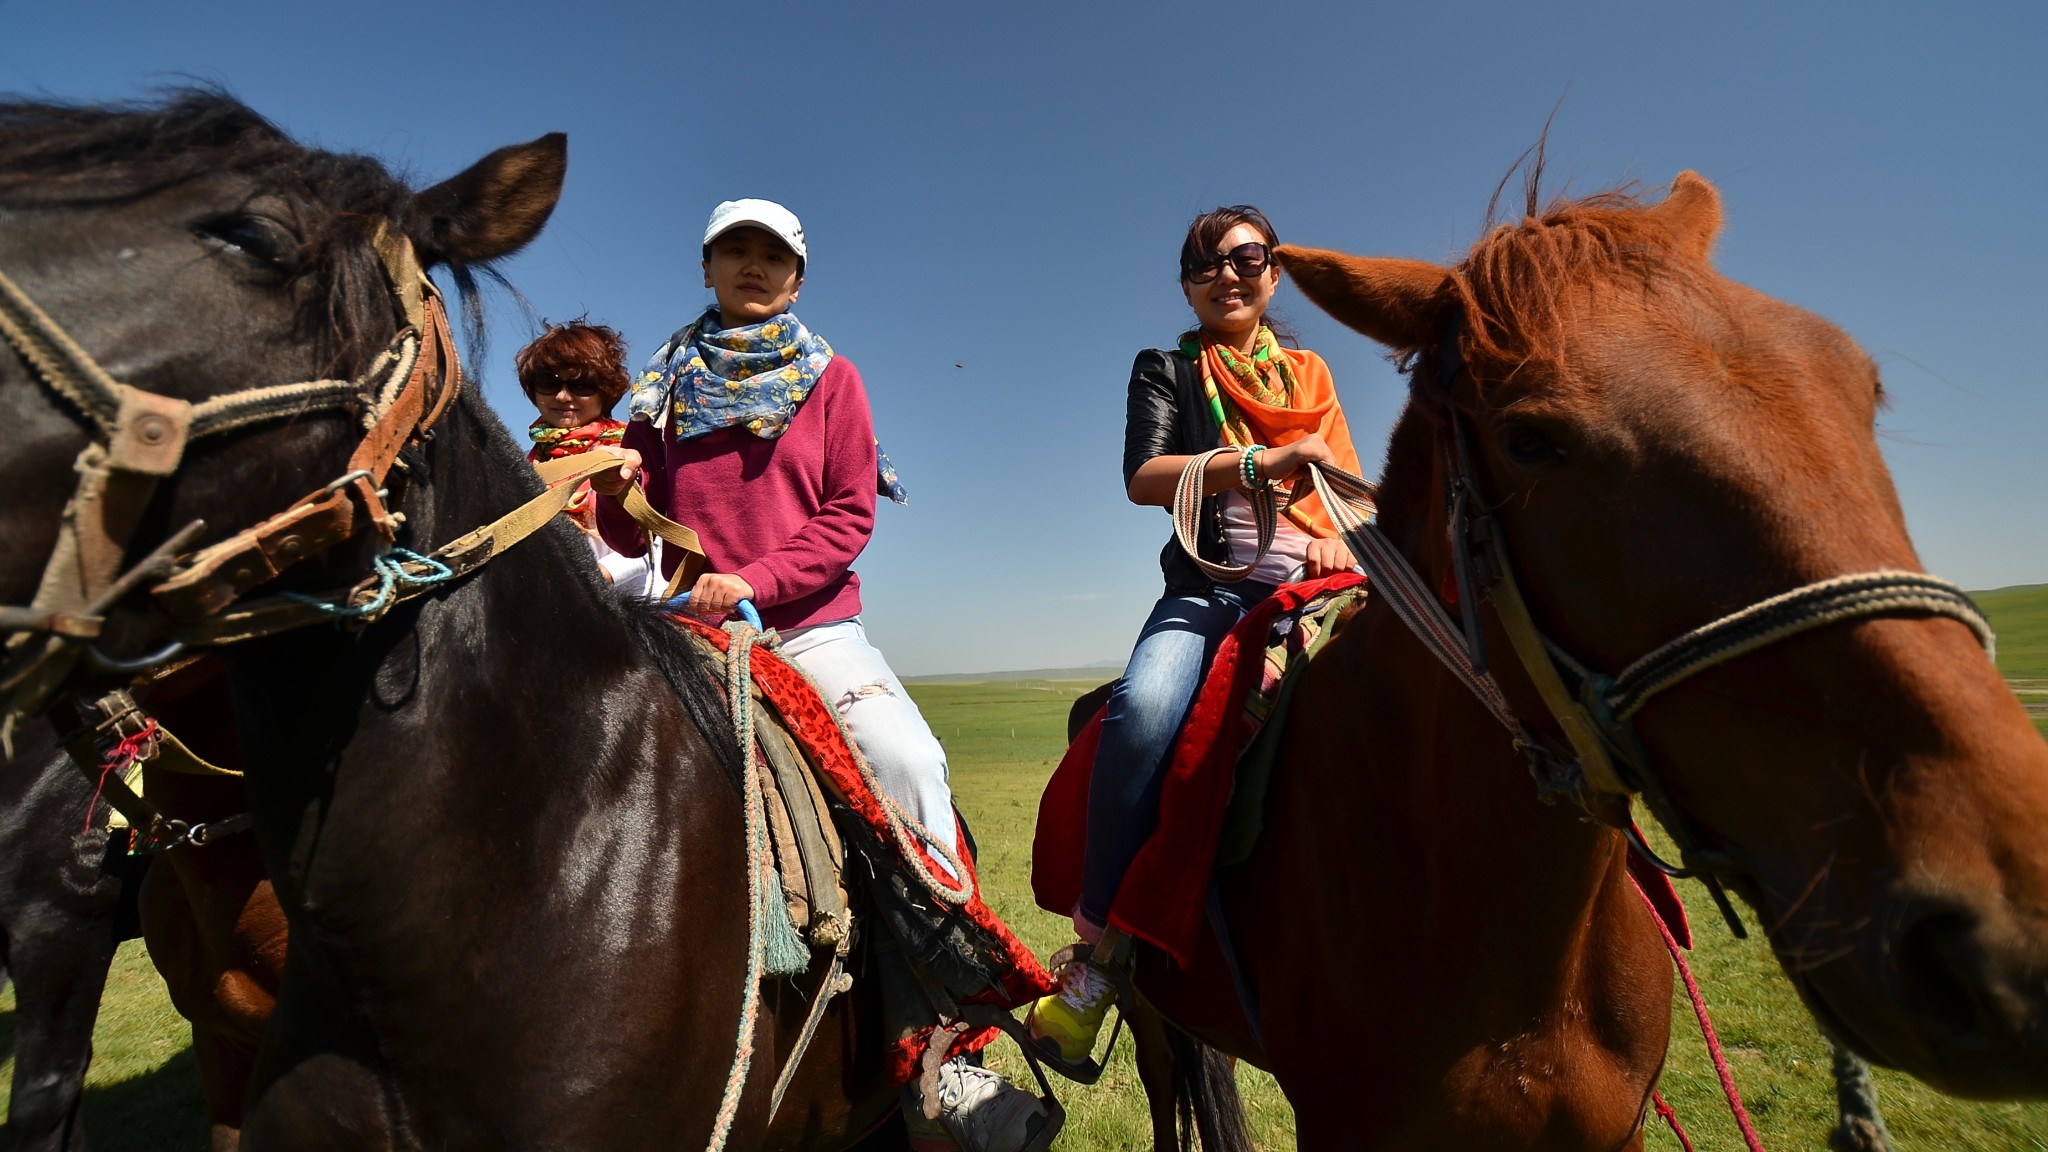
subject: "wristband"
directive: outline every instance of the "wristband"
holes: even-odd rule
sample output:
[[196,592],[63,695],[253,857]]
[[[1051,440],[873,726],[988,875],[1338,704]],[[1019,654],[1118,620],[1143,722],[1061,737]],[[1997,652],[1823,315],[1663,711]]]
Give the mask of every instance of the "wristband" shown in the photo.
[[1256,453],[1265,450],[1265,446],[1255,444],[1242,448],[1240,459],[1240,470],[1242,474],[1241,487],[1249,491],[1262,491],[1270,489],[1272,485],[1270,479],[1261,480],[1257,473]]

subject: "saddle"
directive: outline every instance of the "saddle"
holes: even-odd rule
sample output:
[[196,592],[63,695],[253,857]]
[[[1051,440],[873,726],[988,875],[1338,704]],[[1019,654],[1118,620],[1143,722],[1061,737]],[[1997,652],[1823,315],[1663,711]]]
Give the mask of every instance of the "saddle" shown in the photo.
[[[918,1005],[906,1012],[883,971],[885,1014],[911,1017],[887,1055],[892,1078],[899,1084],[933,1072],[944,1059],[982,1049],[1003,1030],[1007,1012],[1051,991],[1057,984],[1032,953],[982,900],[968,830],[960,823],[955,841],[967,847],[956,860],[944,861],[883,793],[832,708],[801,670],[774,651],[772,633],[727,632],[688,616],[670,616],[715,664],[728,666],[740,636],[746,636],[746,704],[751,710],[751,771],[761,787],[786,930],[812,947],[831,947],[841,960],[859,932],[883,932],[912,977],[907,993]],[[766,975],[797,975],[810,967],[810,949],[796,948],[779,964],[771,940]],[[828,979],[812,1013],[815,1019],[829,995],[846,988]]]
[[[1130,866],[1111,911],[1112,924],[1159,947],[1186,965],[1201,938],[1212,871],[1247,858],[1263,823],[1264,801],[1295,683],[1318,651],[1367,600],[1365,578],[1346,572],[1320,580],[1286,585],[1256,606],[1222,641],[1176,742],[1161,791],[1159,824]],[[1033,849],[1032,883],[1036,902],[1048,911],[1070,915],[1081,893],[1089,785],[1103,716],[1100,710],[1074,740],[1042,795]]]
[[[1110,913],[1113,925],[1164,950],[1182,967],[1190,962],[1213,915],[1208,900],[1214,871],[1248,859],[1263,827],[1264,808],[1295,686],[1315,655],[1365,604],[1370,589],[1364,577],[1346,573],[1325,580],[1286,585],[1253,609],[1223,640],[1176,743],[1161,792],[1159,822],[1127,872]],[[1100,709],[1074,739],[1042,795],[1033,847],[1032,883],[1036,904],[1060,915],[1070,915],[1081,896],[1088,792],[1103,716]],[[1665,922],[1689,947],[1690,936],[1684,909],[1669,878],[1631,852],[1628,869]]]

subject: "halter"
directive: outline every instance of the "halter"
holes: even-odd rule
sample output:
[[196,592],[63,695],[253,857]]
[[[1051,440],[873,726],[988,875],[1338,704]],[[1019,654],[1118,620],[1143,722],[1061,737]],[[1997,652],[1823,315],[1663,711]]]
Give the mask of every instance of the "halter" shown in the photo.
[[[404,323],[362,377],[248,388],[193,404],[117,382],[6,275],[0,272],[0,333],[44,384],[81,417],[92,437],[74,465],[80,477],[32,604],[0,607],[7,662],[0,670],[0,739],[10,733],[13,720],[49,705],[82,661],[102,672],[131,676],[167,665],[189,644],[220,646],[322,622],[371,623],[407,599],[466,575],[544,526],[574,497],[581,480],[618,465],[605,453],[560,459],[535,466],[547,491],[425,556],[395,547],[404,515],[392,509],[387,480],[405,446],[424,440],[462,387],[462,374],[441,296],[416,259],[411,241],[379,222],[373,241]],[[336,409],[361,412],[364,431],[341,475],[273,516],[187,556],[180,553],[205,531],[201,520],[184,526],[124,572],[127,542],[160,480],[177,472],[189,442]],[[299,563],[368,530],[381,540],[372,575],[323,599],[288,593],[244,601],[247,594]],[[155,604],[176,623],[169,647],[131,660],[109,658],[94,645],[111,607],[146,586]],[[637,486],[619,499],[627,514],[682,554],[669,593],[701,571],[705,560],[695,534],[652,509]]]
[[[1454,623],[1428,585],[1376,524],[1376,486],[1339,469],[1309,464],[1309,478],[1354,556],[1396,615],[1487,709],[1526,757],[1542,799],[1571,798],[1591,816],[1626,833],[1633,850],[1669,876],[1703,879],[1737,937],[1747,935],[1719,881],[1744,872],[1728,852],[1708,847],[1688,816],[1671,799],[1635,727],[1634,718],[1650,700],[1707,670],[1807,631],[1841,622],[1890,617],[1954,619],[1970,628],[1988,653],[1996,651],[1992,628],[1960,586],[1922,573],[1888,570],[1844,575],[1800,586],[1719,618],[1665,643],[1611,676],[1595,672],[1539,630],[1520,591],[1501,535],[1478,491],[1464,416],[1450,402],[1451,385],[1465,366],[1459,344],[1464,317],[1457,313],[1445,331],[1436,383],[1452,429],[1446,454],[1448,524],[1461,621]],[[1478,607],[1481,594],[1490,602],[1517,658],[1570,746],[1563,750],[1523,722],[1489,672]],[[1680,848],[1682,867],[1658,858],[1628,816],[1630,798],[1640,794]],[[1196,456],[1182,476],[1174,518],[1200,498],[1200,471],[1213,452]],[[1272,492],[1248,493],[1259,516],[1261,556],[1270,542]],[[1238,569],[1208,568],[1219,579],[1242,578]],[[1191,533],[1180,534],[1192,554]]]
[[[154,599],[175,621],[188,622],[217,614],[255,587],[296,563],[357,535],[367,523],[390,544],[403,517],[386,506],[385,481],[403,445],[427,432],[462,384],[440,295],[421,270],[409,241],[380,224],[374,242],[405,323],[362,377],[264,386],[222,395],[194,404],[116,381],[7,275],[0,273],[0,335],[86,426],[91,438],[73,465],[79,477],[31,605],[0,607],[10,661],[0,676],[0,705],[9,720],[45,706],[82,660],[103,671],[134,674],[175,656],[177,646],[132,662],[109,659],[94,643],[113,604],[150,583]],[[161,480],[177,473],[188,445],[205,438],[337,410],[361,410],[366,430],[343,476],[276,515],[182,560],[178,553],[203,533],[203,521],[188,524],[123,573],[128,541]]]

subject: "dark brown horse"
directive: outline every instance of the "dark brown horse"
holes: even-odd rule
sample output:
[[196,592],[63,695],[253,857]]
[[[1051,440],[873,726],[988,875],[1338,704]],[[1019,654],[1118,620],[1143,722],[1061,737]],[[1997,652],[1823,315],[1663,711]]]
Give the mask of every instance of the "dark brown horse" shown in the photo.
[[17,733],[12,756],[0,757],[0,978],[15,985],[13,1072],[7,1122],[0,1130],[0,1145],[23,1152],[82,1152],[87,1146],[81,1111],[97,1009],[115,950],[120,897],[125,869],[118,844],[109,855],[108,807],[95,799],[93,782],[71,765],[48,725],[38,722]]
[[[477,574],[402,605],[368,628],[311,627],[234,646],[226,664],[259,844],[291,929],[287,974],[254,1076],[241,1146],[260,1149],[687,1147],[707,1141],[740,1033],[749,915],[738,757],[710,671],[669,625],[620,608],[575,533],[557,520]],[[415,194],[370,159],[306,150],[234,101],[204,93],[137,110],[0,105],[0,267],[122,382],[189,401],[286,381],[361,377],[403,322],[375,237],[403,235],[424,265],[468,272],[527,243],[551,213],[566,164],[561,136],[499,150],[444,184]],[[886,1118],[897,1096],[883,1072],[875,982],[856,959],[853,992],[836,1000],[771,1126],[768,1091],[810,1005],[810,978],[771,985],[750,1033],[756,1052],[731,1132],[730,1147],[848,1147]],[[198,517],[218,539],[323,489],[363,435],[361,413],[335,410],[195,442],[144,510],[127,547],[131,560]],[[402,457],[389,486],[405,544],[424,551],[505,513],[538,493],[538,480],[480,398],[464,392]],[[0,413],[13,433],[1,454],[0,603],[24,605],[35,590],[89,428],[12,353],[0,353]],[[278,584],[314,594],[350,584],[370,570],[375,538],[365,535],[294,567]],[[113,659],[157,649],[171,626],[140,598],[111,613],[96,644]]]
[[[1284,248],[1285,267],[1312,300],[1405,358],[1414,394],[1391,439],[1379,501],[1381,529],[1441,598],[1455,588],[1448,499],[1456,426],[1468,429],[1470,479],[1544,633],[1594,671],[1611,674],[1675,636],[1770,596],[1851,572],[1919,569],[1872,428],[1883,394],[1873,362],[1827,321],[1722,278],[1707,260],[1721,220],[1712,186],[1688,172],[1655,207],[1615,194],[1541,207],[1531,180],[1526,218],[1493,230],[1457,267]],[[1664,1061],[1672,980],[1662,943],[1624,872],[1625,838],[1570,803],[1538,804],[1526,760],[1489,713],[1377,596],[1301,680],[1256,855],[1220,877],[1223,905],[1263,1025],[1254,1035],[1214,942],[1184,971],[1149,950],[1138,964],[1139,988],[1202,1039],[1272,1070],[1295,1107],[1302,1148],[1640,1148],[1646,1100]],[[2048,752],[1970,630],[1951,619],[1907,615],[1831,624],[1737,657],[1654,698],[1636,719],[1636,735],[1701,848],[1751,906],[1788,974],[1824,1027],[1859,1051],[1952,1093],[2016,1099],[2048,1091],[2048,858],[2037,833],[2048,813]],[[1506,701],[1544,740],[1566,747],[1489,599],[1478,617]]]

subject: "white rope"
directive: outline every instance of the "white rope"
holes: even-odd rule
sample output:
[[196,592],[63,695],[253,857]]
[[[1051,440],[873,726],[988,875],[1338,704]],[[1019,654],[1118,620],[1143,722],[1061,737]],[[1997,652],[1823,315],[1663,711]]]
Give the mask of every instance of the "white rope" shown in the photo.
[[742,786],[746,831],[746,864],[748,876],[749,933],[742,1002],[735,1054],[706,1152],[721,1152],[727,1142],[750,1069],[758,1020],[766,928],[763,907],[763,880],[767,864],[766,821],[759,781],[754,770],[750,657],[756,634],[744,625],[732,630],[733,639],[727,654],[727,691],[744,766]]
[[1605,695],[1616,720],[1625,722],[1657,694],[1719,664],[1800,633],[1834,623],[1891,615],[1929,615],[1954,619],[1971,629],[1986,652],[1995,657],[1995,636],[1989,624],[1959,586],[1933,576],[1896,570],[1882,570],[1841,576],[1809,584],[1759,602],[1681,635],[1632,663],[1614,678]]

